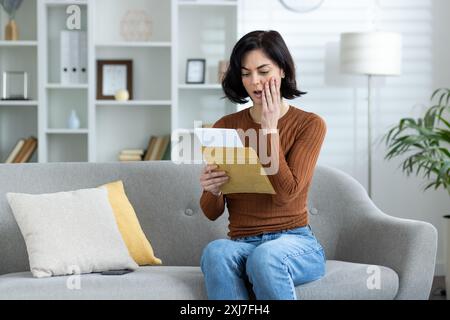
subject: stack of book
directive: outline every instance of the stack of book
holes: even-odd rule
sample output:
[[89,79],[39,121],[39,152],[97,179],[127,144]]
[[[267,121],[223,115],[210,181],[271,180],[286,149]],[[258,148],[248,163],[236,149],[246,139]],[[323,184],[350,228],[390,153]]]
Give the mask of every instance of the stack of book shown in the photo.
[[37,138],[33,136],[32,137],[19,139],[16,144],[11,151],[4,163],[24,163],[29,161],[33,155],[37,148]]
[[119,155],[119,161],[142,161],[142,158],[144,154],[144,150],[142,149],[124,149],[126,150],[122,150]]
[[170,146],[170,141],[171,137],[170,135],[167,135],[163,136],[151,136],[148,143],[148,147],[147,148],[143,159],[144,161],[159,160],[167,159],[167,153],[170,149],[169,144]]

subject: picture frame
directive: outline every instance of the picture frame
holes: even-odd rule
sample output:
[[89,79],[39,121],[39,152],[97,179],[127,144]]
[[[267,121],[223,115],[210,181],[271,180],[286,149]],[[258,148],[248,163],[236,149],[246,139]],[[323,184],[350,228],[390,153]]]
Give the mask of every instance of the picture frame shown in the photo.
[[114,100],[116,93],[120,90],[127,90],[129,94],[129,100],[133,99],[133,60],[97,60],[97,100]]
[[2,87],[1,100],[20,101],[25,100],[29,100],[28,93],[28,73],[24,71],[4,71],[2,75]]
[[206,66],[206,59],[187,59],[186,68],[186,84],[204,84],[205,82]]

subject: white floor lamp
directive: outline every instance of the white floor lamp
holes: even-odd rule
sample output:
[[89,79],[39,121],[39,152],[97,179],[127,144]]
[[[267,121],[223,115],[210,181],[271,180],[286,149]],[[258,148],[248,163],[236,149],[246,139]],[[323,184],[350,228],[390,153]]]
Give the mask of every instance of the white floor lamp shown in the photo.
[[368,185],[367,189],[369,197],[372,197],[372,134],[371,111],[371,100],[372,76],[387,76],[400,75],[401,71],[401,60],[402,42],[401,35],[397,33],[373,31],[374,32],[361,32],[345,33],[341,34],[340,45],[341,72],[345,73],[365,75],[368,77],[368,107],[367,111],[368,127]]

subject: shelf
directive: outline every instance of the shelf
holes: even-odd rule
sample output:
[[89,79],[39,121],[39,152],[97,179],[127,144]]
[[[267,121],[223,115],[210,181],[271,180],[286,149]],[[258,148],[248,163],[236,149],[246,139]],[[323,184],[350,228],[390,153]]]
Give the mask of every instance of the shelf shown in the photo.
[[69,135],[78,134],[82,135],[90,133],[88,129],[48,129],[44,132],[49,135],[65,134]]
[[235,1],[225,1],[227,0],[217,1],[200,0],[198,1],[191,0],[187,1],[180,1],[177,3],[181,6],[237,6],[237,2]]
[[175,130],[174,129],[174,133],[182,135],[185,134],[195,134],[194,129],[179,128]]
[[137,100],[125,101],[105,100],[96,100],[96,105],[99,106],[171,106],[172,102],[169,100]]
[[118,47],[129,48],[150,48],[154,47],[161,48],[170,48],[172,43],[168,42],[110,42],[108,43],[100,43],[96,44],[97,49],[98,48]]
[[88,84],[64,84],[50,83],[50,84],[45,85],[46,89],[87,89],[89,88]]
[[38,102],[34,100],[26,101],[16,101],[0,100],[0,106],[25,106],[36,107],[38,104]]
[[65,6],[74,4],[75,5],[88,5],[88,0],[73,0],[69,1],[53,0],[47,0],[46,3],[46,5],[50,7],[54,7]]
[[222,86],[219,84],[180,84],[179,83],[178,88],[184,90],[188,89],[205,90],[222,90]]
[[[28,73],[30,82],[28,96],[35,100],[25,101],[0,101],[0,156],[5,156],[19,138],[32,135],[40,138],[40,144],[36,157],[39,162],[73,162],[84,161],[101,162],[116,161],[118,153],[125,148],[146,148],[152,135],[170,134],[174,127],[185,143],[191,139],[198,121],[208,125],[227,114],[235,111],[235,106],[224,99],[222,86],[217,81],[219,62],[228,58],[237,39],[237,28],[241,0],[80,0],[24,0],[17,23],[21,28],[21,41],[6,41],[0,38],[0,69],[22,70]],[[74,84],[63,83],[61,76],[61,31],[67,29],[67,6],[72,4],[79,5],[81,12],[81,31],[88,33],[88,49],[82,53],[87,57],[87,77]],[[97,86],[96,61],[101,60],[129,59],[133,61],[133,101],[100,100],[96,98]],[[194,57],[203,57],[207,60],[205,84],[185,84],[186,60]],[[68,120],[73,109],[80,120],[80,129],[69,129]],[[128,26],[136,17],[146,24],[139,27],[140,34],[129,33]],[[0,14],[0,24],[5,25],[6,14]]]
[[16,41],[0,40],[0,47],[37,47],[37,41]]

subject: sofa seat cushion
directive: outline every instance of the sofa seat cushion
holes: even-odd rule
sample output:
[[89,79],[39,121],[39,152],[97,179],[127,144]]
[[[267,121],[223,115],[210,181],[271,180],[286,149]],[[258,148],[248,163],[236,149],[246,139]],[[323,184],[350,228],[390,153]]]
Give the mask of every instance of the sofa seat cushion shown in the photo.
[[[141,267],[135,271],[127,274],[113,276],[96,273],[88,274],[83,274],[79,277],[80,289],[76,289],[77,285],[76,278],[69,276],[62,276],[40,279],[33,278],[30,272],[7,274],[0,277],[0,299],[29,299],[33,300],[38,299],[48,300],[59,299],[86,299],[90,300],[117,299],[125,300],[134,299],[146,299],[153,300],[162,299],[169,300],[188,299],[206,299],[206,292],[204,288],[203,275],[198,267],[187,267],[150,266]],[[67,282],[74,289],[68,289]]]
[[326,264],[326,275],[321,279],[296,287],[298,299],[311,300],[346,300],[359,299],[364,300],[379,299],[390,300],[395,298],[397,294],[399,285],[399,279],[397,273],[392,269],[385,267],[354,263],[332,260],[328,260]]
[[[183,267],[152,266],[148,267],[141,267],[134,272],[119,276],[107,276],[99,274],[82,274],[79,279],[80,289],[76,289],[76,277],[64,276],[40,279],[33,278],[30,272],[9,274],[0,276],[0,299],[137,299],[198,300],[207,299],[202,272],[199,267]],[[330,260],[326,264],[326,274],[322,279],[301,285],[296,288],[298,298],[307,300],[326,299],[392,299],[396,296],[398,288],[398,276],[393,270],[383,267],[379,267],[381,288],[372,290],[367,288],[367,280],[372,274],[367,273],[369,265]],[[67,282],[75,289],[67,288]]]

